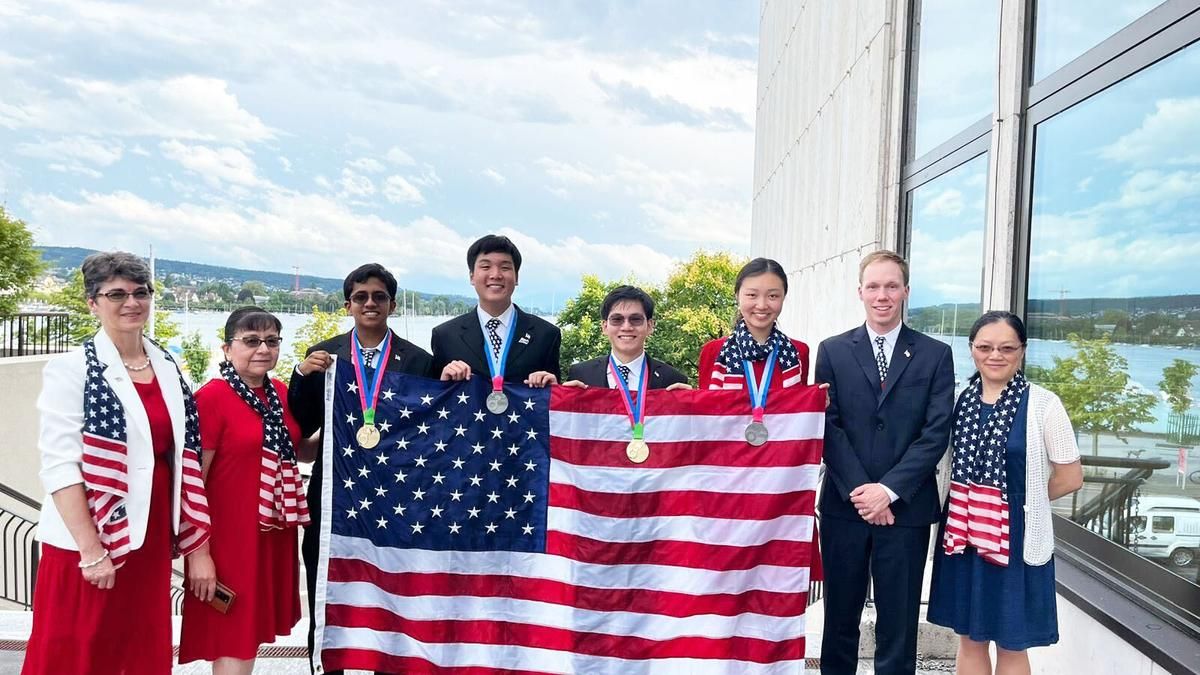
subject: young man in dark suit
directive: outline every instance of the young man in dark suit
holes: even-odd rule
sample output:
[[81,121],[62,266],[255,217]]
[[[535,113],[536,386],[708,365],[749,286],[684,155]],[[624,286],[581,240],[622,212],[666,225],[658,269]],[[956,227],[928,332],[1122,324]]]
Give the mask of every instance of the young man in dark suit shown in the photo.
[[825,477],[820,500],[820,539],[825,579],[821,673],[828,675],[850,675],[857,670],[860,620],[870,579],[877,611],[875,673],[915,673],[918,614],[931,525],[938,520],[941,508],[935,476],[936,466],[948,447],[953,403],[954,375],[950,346],[908,328],[902,321],[903,305],[909,294],[907,262],[891,251],[875,251],[861,261],[859,295],[867,312],[865,324],[821,343],[816,363],[816,382],[829,384],[824,447]]
[[[325,417],[324,398],[324,373],[332,363],[332,355],[336,355],[344,367],[352,367],[355,332],[367,368],[372,372],[381,365],[383,342],[390,332],[390,353],[383,367],[388,371],[430,377],[434,376],[431,356],[421,348],[401,338],[389,329],[386,320],[396,307],[397,280],[380,264],[371,263],[360,266],[347,276],[343,285],[346,312],[354,319],[355,329],[312,346],[308,349],[305,360],[296,367],[291,379],[288,394],[289,407],[305,438],[322,431]],[[312,522],[305,528],[302,549],[308,591],[309,617],[314,614],[317,565],[319,550],[323,462],[319,453],[314,464],[307,495]],[[308,637],[310,652],[313,646],[313,622],[310,620]]]
[[[640,288],[623,285],[612,290],[603,300],[601,309],[602,331],[611,343],[611,356],[618,370],[618,376],[623,377],[633,392],[638,390],[644,360],[647,367],[649,389],[687,388],[687,377],[673,367],[650,357],[645,353],[645,342],[654,329],[654,300]],[[610,367],[610,355],[604,356],[574,364],[569,368],[567,385],[580,385],[613,388],[618,386]]]
[[444,380],[463,380],[474,374],[490,378],[489,360],[504,356],[501,374],[505,382],[526,384],[538,387],[558,382],[561,333],[556,326],[517,307],[512,301],[521,265],[521,253],[506,236],[486,235],[472,244],[467,251],[469,278],[478,296],[476,309],[434,327],[431,342],[434,370]]

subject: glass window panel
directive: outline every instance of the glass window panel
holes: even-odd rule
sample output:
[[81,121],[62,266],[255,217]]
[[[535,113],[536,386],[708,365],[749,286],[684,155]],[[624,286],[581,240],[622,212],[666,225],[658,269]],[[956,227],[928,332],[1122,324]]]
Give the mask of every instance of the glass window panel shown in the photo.
[[1191,46],[1036,126],[1027,312],[1030,340],[1026,365],[1031,378],[1060,393],[1076,429],[1085,467],[1085,488],[1055,505],[1061,513],[1192,581],[1200,578],[1196,554],[1200,546],[1200,376],[1200,175],[1200,45]]
[[911,191],[910,223],[912,235],[909,254],[911,272],[908,325],[949,343],[954,353],[956,381],[961,385],[975,371],[965,339],[973,320],[979,316],[982,293],[982,270],[986,221],[985,217],[988,162],[985,153]]
[[994,0],[923,0],[919,3],[918,18],[914,28],[917,33],[915,109],[909,112],[914,125],[913,157],[919,157],[991,113],[995,106],[998,60],[997,53],[999,3]]
[[1034,63],[1034,81],[1038,81],[1063,66],[1161,4],[1163,0],[1125,0],[1108,4],[1099,12],[1095,0],[1039,0],[1037,4]]

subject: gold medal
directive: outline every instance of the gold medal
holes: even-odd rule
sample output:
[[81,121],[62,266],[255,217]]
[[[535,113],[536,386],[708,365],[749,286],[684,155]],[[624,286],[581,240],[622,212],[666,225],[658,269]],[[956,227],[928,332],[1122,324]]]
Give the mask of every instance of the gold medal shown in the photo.
[[380,433],[377,427],[373,424],[366,424],[357,431],[356,435],[356,439],[359,445],[365,449],[372,449],[380,442]]
[[628,443],[626,449],[626,453],[629,460],[634,463],[640,464],[644,462],[648,459],[650,452],[648,445],[643,439],[635,438]]

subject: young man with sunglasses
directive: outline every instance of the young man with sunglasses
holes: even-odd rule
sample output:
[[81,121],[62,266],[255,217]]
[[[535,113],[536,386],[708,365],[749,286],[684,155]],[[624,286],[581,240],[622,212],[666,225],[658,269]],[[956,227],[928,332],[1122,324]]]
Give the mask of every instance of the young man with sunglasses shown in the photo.
[[[346,311],[354,320],[355,329],[309,347],[305,360],[297,366],[292,376],[288,393],[289,405],[305,439],[321,431],[325,417],[324,402],[324,373],[332,363],[332,355],[336,355],[344,367],[350,367],[356,347],[361,352],[364,365],[373,372],[385,357],[387,362],[381,365],[388,371],[423,376],[433,376],[431,355],[416,345],[401,338],[388,328],[387,319],[396,307],[397,282],[394,276],[380,264],[372,263],[360,266],[346,277],[343,287]],[[312,522],[306,527],[301,549],[305,567],[310,618],[314,612],[320,526],[323,462],[319,455],[314,463],[307,496]],[[313,645],[313,625],[310,620],[308,640],[310,651]],[[383,346],[390,333],[390,348],[385,355]]]
[[647,389],[666,389],[689,388],[686,376],[672,366],[647,356],[644,343],[654,330],[654,303],[652,298],[640,288],[623,285],[612,290],[604,299],[601,306],[602,332],[610,340],[611,350],[609,355],[574,364],[569,368],[567,386],[590,386],[610,388],[619,387],[615,377],[622,377],[632,391],[638,391],[643,371],[648,375]]

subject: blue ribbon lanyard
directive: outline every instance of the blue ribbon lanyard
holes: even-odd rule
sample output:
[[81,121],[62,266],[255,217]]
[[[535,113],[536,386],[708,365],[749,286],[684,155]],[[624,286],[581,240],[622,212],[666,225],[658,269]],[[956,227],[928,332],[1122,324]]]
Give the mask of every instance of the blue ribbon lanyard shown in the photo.
[[623,396],[623,401],[630,419],[633,432],[633,438],[639,440],[643,439],[644,429],[644,413],[646,392],[648,376],[648,359],[644,356],[639,378],[638,395],[635,406],[628,384],[618,371],[617,364],[610,353],[609,360],[609,367],[611,375],[621,391]]
[[364,416],[364,425],[373,425],[380,384],[390,355],[390,345],[391,331],[387,329],[385,338],[380,348],[380,358],[370,382],[366,381],[365,374],[365,360],[362,353],[362,347],[358,337],[357,329],[352,330],[353,350],[352,355],[356,378],[359,389],[359,396]]
[[774,346],[764,366],[763,380],[760,387],[758,382],[757,384],[752,362],[748,360],[743,360],[744,372],[753,412],[753,422],[762,423],[766,404],[769,393],[769,387],[774,373],[779,345]]
[[498,392],[503,390],[504,373],[507,357],[515,335],[517,316],[514,310],[507,336],[500,353],[497,357],[489,344],[486,335],[483,335],[485,356],[486,356],[492,383],[492,390]]

